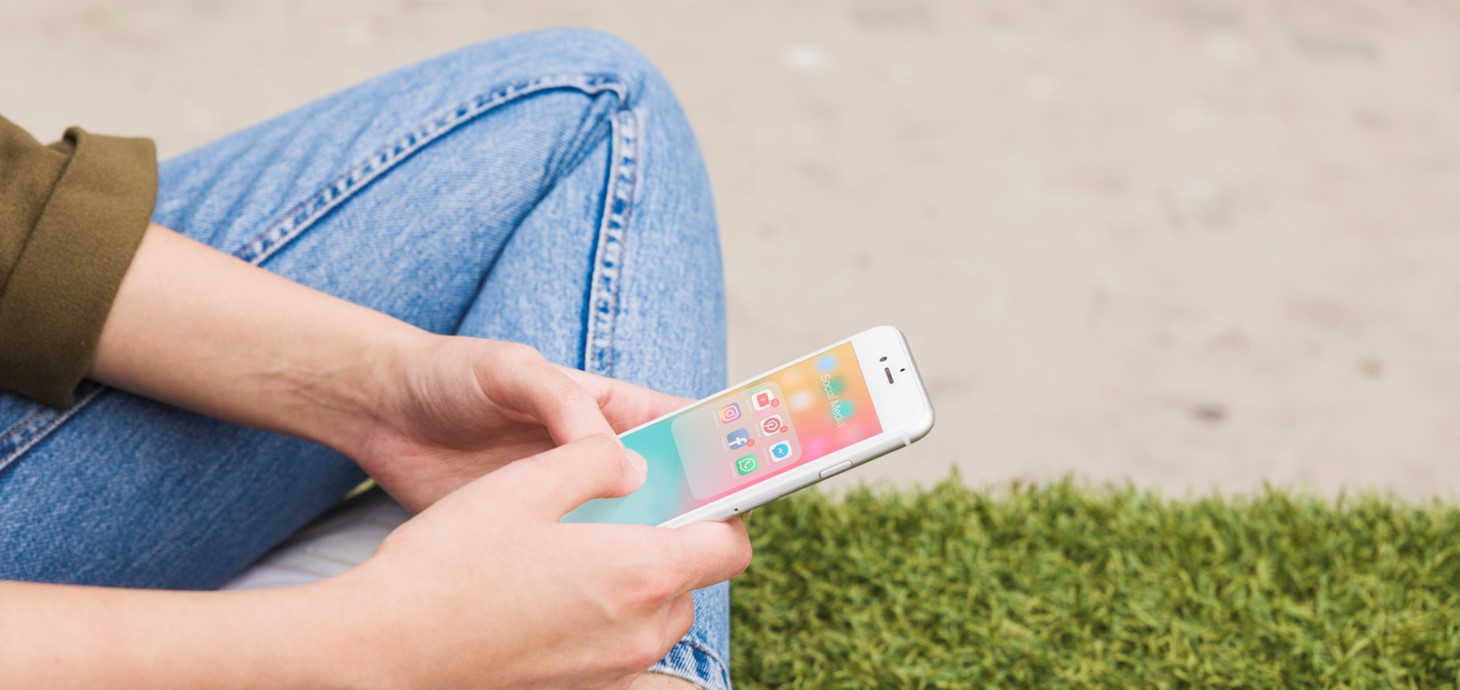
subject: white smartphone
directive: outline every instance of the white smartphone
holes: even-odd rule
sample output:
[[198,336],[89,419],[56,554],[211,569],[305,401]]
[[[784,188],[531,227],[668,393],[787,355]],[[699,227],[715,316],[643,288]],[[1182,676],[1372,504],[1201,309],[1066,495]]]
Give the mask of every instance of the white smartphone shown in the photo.
[[624,498],[592,500],[562,518],[566,522],[625,523],[673,527],[700,521],[728,519],[921,439],[934,425],[933,408],[902,333],[890,326],[880,326],[860,333],[622,434],[623,443],[646,458],[649,472],[644,486]]

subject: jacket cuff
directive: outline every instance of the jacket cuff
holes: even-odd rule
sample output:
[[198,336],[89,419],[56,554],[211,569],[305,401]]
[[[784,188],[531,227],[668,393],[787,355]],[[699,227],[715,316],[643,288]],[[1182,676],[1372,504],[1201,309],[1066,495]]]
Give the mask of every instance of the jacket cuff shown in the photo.
[[158,180],[155,148],[151,140],[91,135],[77,127],[66,131],[66,137],[74,142],[73,152],[42,211],[0,297],[0,386],[58,409],[71,406],[72,392],[90,367],[102,329],[121,282],[149,224],[155,202]]

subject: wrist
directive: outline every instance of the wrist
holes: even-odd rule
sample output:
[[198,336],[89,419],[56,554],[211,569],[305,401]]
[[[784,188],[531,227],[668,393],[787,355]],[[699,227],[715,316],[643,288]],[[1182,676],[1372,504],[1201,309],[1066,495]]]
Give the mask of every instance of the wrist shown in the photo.
[[373,557],[351,571],[293,590],[312,611],[306,647],[311,658],[303,672],[310,681],[309,687],[390,690],[417,686],[418,674],[412,670],[412,663],[421,654],[411,646],[421,632],[411,629],[422,613],[402,604],[398,596],[406,593],[395,587],[400,577]]
[[391,327],[373,330],[359,339],[352,356],[336,365],[315,371],[295,382],[293,396],[299,408],[298,412],[306,427],[300,435],[329,447],[358,461],[363,457],[373,438],[381,434],[396,416],[397,396],[409,389],[410,363],[434,336],[403,322],[394,322]]
[[273,639],[277,646],[266,655],[283,671],[275,687],[328,688],[371,690],[385,690],[398,687],[390,664],[397,651],[392,649],[391,639],[397,631],[390,615],[378,605],[381,599],[349,573],[309,585],[271,591],[279,598],[273,603],[285,614],[259,632],[259,639]]

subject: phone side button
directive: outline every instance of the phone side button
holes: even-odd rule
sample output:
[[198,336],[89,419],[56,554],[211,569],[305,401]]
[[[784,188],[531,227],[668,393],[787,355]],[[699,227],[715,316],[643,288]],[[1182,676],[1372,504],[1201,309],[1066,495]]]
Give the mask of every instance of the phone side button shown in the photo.
[[849,461],[845,461],[825,470],[821,471],[819,474],[820,479],[824,479],[840,473],[850,468],[853,464]]

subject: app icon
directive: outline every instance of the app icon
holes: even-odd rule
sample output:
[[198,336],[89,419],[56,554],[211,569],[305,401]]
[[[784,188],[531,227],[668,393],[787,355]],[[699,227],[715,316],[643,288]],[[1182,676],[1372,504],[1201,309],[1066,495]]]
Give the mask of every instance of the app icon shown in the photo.
[[742,428],[732,431],[726,438],[726,445],[731,450],[737,450],[750,445],[755,444],[746,428]]
[[738,458],[735,462],[736,469],[739,475],[743,476],[755,471],[758,467],[758,462],[755,454],[750,454]]
[[722,407],[718,412],[718,419],[721,424],[726,424],[738,420],[741,416],[741,409],[738,403],[731,403]]
[[764,389],[753,394],[752,399],[752,406],[754,410],[759,411],[779,406],[779,401],[771,389]]
[[834,370],[837,365],[837,358],[833,355],[828,354],[818,359],[816,366],[817,370],[822,373],[828,373]]
[[778,461],[788,458],[793,451],[789,442],[783,441],[774,445],[770,450],[770,454],[773,460]]
[[779,415],[772,415],[760,420],[760,428],[763,434],[768,436],[785,430],[786,427],[782,419]]

